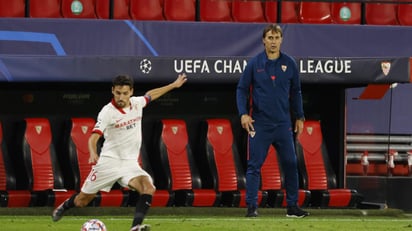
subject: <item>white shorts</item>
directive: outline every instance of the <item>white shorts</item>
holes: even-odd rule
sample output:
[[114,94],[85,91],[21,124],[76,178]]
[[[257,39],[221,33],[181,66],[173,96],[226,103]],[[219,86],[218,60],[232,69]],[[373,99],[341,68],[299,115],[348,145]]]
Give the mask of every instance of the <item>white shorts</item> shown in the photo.
[[152,177],[145,171],[141,168],[137,161],[117,159],[108,157],[100,157],[96,165],[92,167],[92,169],[84,183],[81,190],[84,193],[89,194],[93,194],[102,191],[109,192],[116,181],[123,187],[128,187],[128,184],[131,179],[138,176],[148,176],[152,182]]

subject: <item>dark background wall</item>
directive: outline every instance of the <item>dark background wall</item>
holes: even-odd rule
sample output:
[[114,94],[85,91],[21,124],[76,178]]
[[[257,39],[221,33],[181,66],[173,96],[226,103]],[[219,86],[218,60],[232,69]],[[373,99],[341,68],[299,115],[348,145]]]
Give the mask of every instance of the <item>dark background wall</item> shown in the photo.
[[[69,169],[65,169],[64,160],[65,146],[64,137],[69,132],[65,124],[73,117],[89,117],[96,118],[101,108],[111,100],[111,83],[105,82],[97,83],[0,83],[0,104],[3,111],[0,115],[0,119],[3,123],[4,137],[17,169],[21,179],[25,178],[24,166],[21,161],[21,122],[27,117],[45,117],[50,119],[53,133],[53,140],[57,153],[61,158],[63,168],[65,172],[67,184],[72,182]],[[199,129],[202,121],[208,118],[226,118],[231,120],[235,140],[237,144],[242,163],[246,165],[245,135],[237,115],[235,93],[237,84],[192,84],[188,83],[181,88],[173,91],[148,105],[144,110],[143,125],[143,137],[145,146],[149,154],[153,153],[154,131],[156,124],[160,119],[171,118],[185,119],[187,125],[191,147],[195,154],[199,148]],[[342,130],[338,121],[342,120],[343,103],[339,103],[344,97],[344,88],[331,85],[303,85],[304,108],[308,119],[314,119],[321,120],[333,167],[337,173],[344,171],[339,164],[342,160],[343,153],[341,148]],[[135,95],[142,95],[149,89],[162,86],[162,84],[135,84]],[[26,182],[22,181],[18,184],[23,187]],[[154,169],[158,167],[157,163],[152,163]]]

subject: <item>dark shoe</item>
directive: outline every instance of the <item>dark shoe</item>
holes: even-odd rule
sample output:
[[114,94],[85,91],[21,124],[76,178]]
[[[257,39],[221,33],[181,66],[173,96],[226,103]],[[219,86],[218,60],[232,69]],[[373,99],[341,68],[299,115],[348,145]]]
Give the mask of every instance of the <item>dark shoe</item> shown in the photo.
[[64,203],[69,200],[68,199],[62,203],[55,209],[54,210],[52,214],[52,220],[55,222],[59,221],[62,218],[65,211],[64,204]]
[[144,225],[137,225],[131,228],[130,231],[150,231],[150,225],[142,224]]
[[257,217],[258,215],[257,208],[249,207],[247,210],[246,218],[247,217]]
[[288,205],[287,209],[287,213],[286,217],[298,218],[302,218],[308,216],[309,214],[309,213],[303,210],[297,206],[291,206],[289,207]]

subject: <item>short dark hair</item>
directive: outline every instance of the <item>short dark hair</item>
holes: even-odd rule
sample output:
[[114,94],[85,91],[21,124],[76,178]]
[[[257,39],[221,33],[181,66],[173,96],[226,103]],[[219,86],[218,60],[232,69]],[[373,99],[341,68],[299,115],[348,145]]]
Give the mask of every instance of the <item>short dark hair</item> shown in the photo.
[[119,75],[115,77],[112,82],[113,87],[116,86],[129,86],[132,90],[134,83],[133,78],[132,78],[128,75]]
[[280,33],[281,37],[283,37],[283,32],[281,27],[277,24],[270,24],[268,25],[264,28],[262,38],[265,38],[267,32],[272,31],[276,33]]

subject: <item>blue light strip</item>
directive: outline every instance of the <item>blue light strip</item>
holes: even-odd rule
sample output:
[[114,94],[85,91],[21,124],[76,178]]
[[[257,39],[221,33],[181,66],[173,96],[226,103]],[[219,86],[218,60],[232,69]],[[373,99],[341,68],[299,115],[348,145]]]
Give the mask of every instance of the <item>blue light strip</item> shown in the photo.
[[132,24],[130,20],[124,20],[124,21],[136,34],[143,42],[146,46],[151,52],[154,56],[158,56],[158,54],[157,52],[149,42],[139,30]]
[[35,42],[39,42],[50,43],[58,56],[64,56],[67,54],[66,53],[60,43],[55,34],[43,33],[28,32],[16,31],[0,31],[0,40],[21,41]]
[[[37,42],[50,43],[54,50],[58,56],[64,56],[67,54],[66,53],[60,43],[56,36],[54,34],[44,33],[27,32],[19,31],[0,31],[0,40],[9,41],[18,41]],[[0,73],[2,73],[8,81],[13,81],[13,78],[7,67],[4,63],[4,62],[0,60]]]

